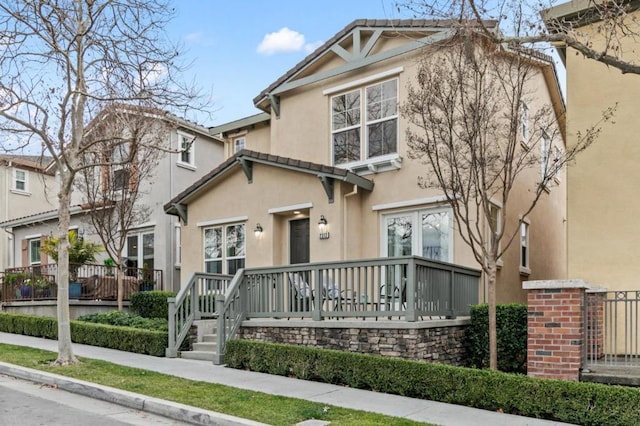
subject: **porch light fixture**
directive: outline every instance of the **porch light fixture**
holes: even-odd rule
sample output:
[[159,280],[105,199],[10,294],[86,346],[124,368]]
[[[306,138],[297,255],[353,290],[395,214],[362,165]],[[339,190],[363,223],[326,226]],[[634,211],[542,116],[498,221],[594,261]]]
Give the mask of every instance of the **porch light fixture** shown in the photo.
[[256,237],[260,237],[262,235],[263,231],[263,229],[262,227],[258,222],[255,229],[254,228],[254,233]]
[[318,224],[320,231],[322,232],[325,230],[328,223],[324,215],[321,215]]
[[327,229],[328,222],[324,216],[325,215],[321,215],[318,223],[319,231],[319,236],[320,240],[329,239],[330,235]]

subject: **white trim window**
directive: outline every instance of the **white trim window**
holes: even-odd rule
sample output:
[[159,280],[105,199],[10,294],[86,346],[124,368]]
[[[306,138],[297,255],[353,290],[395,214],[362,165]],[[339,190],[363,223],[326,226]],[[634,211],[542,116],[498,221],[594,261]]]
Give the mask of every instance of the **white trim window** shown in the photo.
[[245,267],[246,253],[246,226],[243,222],[242,224],[231,224],[220,226],[209,227],[203,229],[204,249],[204,268],[206,273],[221,273],[233,275],[237,270]]
[[398,78],[389,80],[367,86],[331,97],[331,131],[332,161],[334,165],[363,161],[382,156],[398,153]]
[[520,227],[520,272],[526,274],[530,273],[530,234],[529,223],[522,221]]
[[13,190],[21,192],[25,192],[25,193],[29,191],[29,171],[15,168],[13,170]]
[[541,141],[540,166],[541,164],[541,179],[545,178],[549,172],[550,167],[553,167],[550,163],[551,144],[551,140],[547,133],[543,131]]
[[132,160],[131,155],[131,144],[128,142],[114,144],[111,155],[112,166],[111,175],[112,189],[118,191],[128,189],[131,176],[130,175],[130,169]]
[[195,146],[196,138],[192,135],[184,133],[178,132],[178,147],[180,151],[178,160],[178,164],[185,165],[192,167],[195,167]]
[[246,141],[245,137],[239,137],[234,139],[234,153],[237,153],[244,149],[245,149]]
[[520,106],[520,129],[521,137],[523,142],[528,145],[529,139],[529,109],[526,103],[522,102]]
[[413,255],[421,256],[429,259],[449,262],[453,262],[453,239],[451,210],[447,208],[432,208],[421,210],[404,212],[384,215],[382,221],[383,230],[382,235],[383,240],[382,245],[383,251],[382,255],[390,257]]
[[29,251],[28,255],[29,265],[41,265],[41,238],[35,238],[28,240],[28,251]]

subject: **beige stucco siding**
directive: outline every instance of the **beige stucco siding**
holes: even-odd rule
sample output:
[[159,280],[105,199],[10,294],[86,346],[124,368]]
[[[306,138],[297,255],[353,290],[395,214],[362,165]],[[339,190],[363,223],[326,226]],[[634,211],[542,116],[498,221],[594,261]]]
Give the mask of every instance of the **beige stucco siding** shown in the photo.
[[636,224],[640,213],[640,203],[637,196],[640,177],[640,145],[636,139],[639,132],[638,114],[640,94],[640,85],[636,75],[623,75],[618,71],[568,52],[567,57],[567,78],[569,143],[575,143],[578,132],[596,124],[601,119],[604,108],[618,104],[613,124],[605,124],[597,141],[579,157],[575,166],[568,169],[568,273],[570,278],[581,278],[610,289],[630,290],[638,288],[638,266],[640,262],[640,252],[637,248],[637,243],[640,239],[640,227]]

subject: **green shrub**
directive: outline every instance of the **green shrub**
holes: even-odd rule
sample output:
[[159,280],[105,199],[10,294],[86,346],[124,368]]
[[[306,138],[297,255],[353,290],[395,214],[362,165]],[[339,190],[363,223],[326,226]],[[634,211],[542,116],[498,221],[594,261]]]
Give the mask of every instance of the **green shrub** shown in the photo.
[[[145,330],[128,327],[122,327],[76,321],[71,321],[71,338],[73,342],[78,343],[115,349],[123,351],[153,355],[154,356],[164,356],[168,338],[166,331]],[[41,316],[6,313],[0,313],[0,331],[3,332],[55,339],[58,335],[57,322],[55,318]]]
[[[498,369],[505,372],[526,374],[527,354],[527,306],[522,304],[508,304],[504,305],[497,305],[496,312],[498,351]],[[471,323],[466,332],[467,359],[466,366],[481,368],[488,368],[489,364],[488,312],[488,305],[484,304],[471,306]]]
[[159,318],[168,319],[168,305],[167,298],[176,296],[176,292],[155,290],[133,293],[131,296],[130,307],[133,313],[145,318]]
[[117,310],[104,313],[97,313],[85,315],[78,318],[77,320],[86,322],[128,327],[168,332],[168,323],[167,319],[155,318],[146,318]]
[[584,425],[623,425],[640,424],[640,389],[596,384],[534,378],[521,375],[392,358],[306,347],[264,343],[245,340],[233,340],[227,343],[225,362],[230,367],[313,380],[388,393],[461,405],[525,416]]

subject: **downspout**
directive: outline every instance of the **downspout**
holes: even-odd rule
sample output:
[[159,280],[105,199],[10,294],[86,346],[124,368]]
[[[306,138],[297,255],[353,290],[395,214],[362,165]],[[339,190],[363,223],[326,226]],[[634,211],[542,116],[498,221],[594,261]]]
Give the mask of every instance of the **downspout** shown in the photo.
[[350,197],[358,194],[358,186],[354,184],[352,192],[344,194],[343,222],[343,260],[347,260],[346,255],[347,257],[347,246],[348,240],[347,236],[348,228],[348,206],[347,199]]

